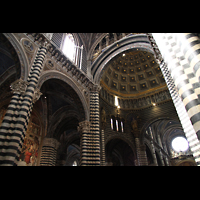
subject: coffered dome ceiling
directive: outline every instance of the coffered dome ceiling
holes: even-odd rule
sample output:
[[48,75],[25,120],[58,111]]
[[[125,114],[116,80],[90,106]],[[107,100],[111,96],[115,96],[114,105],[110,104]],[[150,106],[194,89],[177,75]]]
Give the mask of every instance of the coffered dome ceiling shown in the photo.
[[153,92],[158,91],[166,90],[167,87],[161,71],[159,66],[156,62],[152,53],[145,51],[129,50],[119,54],[115,57],[105,66],[105,70],[102,76],[101,81],[101,86],[108,91],[113,94],[123,97],[131,97],[142,96]]

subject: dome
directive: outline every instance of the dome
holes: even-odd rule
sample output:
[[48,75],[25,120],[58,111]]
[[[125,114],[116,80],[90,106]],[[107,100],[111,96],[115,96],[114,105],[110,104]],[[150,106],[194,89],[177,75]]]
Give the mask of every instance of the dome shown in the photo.
[[145,51],[140,51],[136,50],[129,50],[121,53],[114,57],[107,65],[101,79],[101,86],[112,94],[123,97],[131,97],[142,96],[148,93],[157,91],[166,90],[166,84],[159,66],[156,62],[153,54],[149,52]]

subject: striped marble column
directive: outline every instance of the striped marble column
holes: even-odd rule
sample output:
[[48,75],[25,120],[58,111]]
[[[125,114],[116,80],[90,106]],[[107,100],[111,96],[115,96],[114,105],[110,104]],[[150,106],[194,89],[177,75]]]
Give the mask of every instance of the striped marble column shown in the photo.
[[57,150],[60,144],[56,139],[52,138],[44,138],[42,149],[40,164],[40,166],[55,166],[56,162]]
[[99,94],[100,88],[98,85],[94,85],[90,92],[90,131],[92,146],[92,156],[90,162],[90,164],[96,166],[100,166],[100,133],[99,116]]
[[77,128],[80,135],[80,145],[81,149],[80,154],[80,166],[87,166],[91,164],[90,161],[90,160],[92,156],[92,146],[90,130],[90,122],[88,121],[82,121],[84,122],[80,122],[78,127]]
[[[195,127],[195,123],[199,121],[199,116],[195,114],[198,113],[199,108],[198,104],[199,106],[198,98],[190,81],[185,71],[188,67],[188,63],[187,63],[183,54],[181,53],[180,48],[175,39],[173,34],[153,34],[157,44],[164,58],[167,63],[167,66],[163,61],[160,65],[160,67],[167,84],[178,115],[193,154],[198,166],[200,163],[200,144],[197,135],[200,127],[196,126]],[[194,107],[198,108],[196,110],[190,109]]]
[[183,56],[188,64],[184,66],[184,71],[188,78],[192,88],[193,89],[189,88],[190,92],[192,89],[192,93],[191,95],[187,97],[191,100],[190,101],[186,101],[187,106],[186,107],[188,112],[191,117],[191,121],[193,125],[199,139],[200,139],[200,81],[200,41],[199,39],[195,34],[191,33],[177,33],[173,35],[180,49]]
[[101,125],[101,138],[100,136],[101,140],[101,166],[105,166],[105,159],[106,161],[105,156],[106,158],[105,153],[105,130],[107,125],[106,118],[106,112],[104,108],[104,106],[101,110],[100,115],[101,115],[100,119]]
[[106,159],[105,156],[106,158],[105,153],[105,140],[104,129],[102,129],[101,132],[101,166],[105,166],[105,161]]
[[39,77],[41,71],[43,67],[43,62],[46,55],[47,48],[46,47],[46,43],[41,47],[39,48],[33,65],[29,74],[27,82],[20,79],[14,82],[11,86],[13,93],[11,100],[1,126],[0,129],[0,165],[16,166],[19,159],[19,157],[23,143],[29,120],[31,111],[32,111],[33,101],[35,102],[40,96],[41,94],[36,87]]
[[188,61],[191,67],[191,72],[193,72],[200,82],[200,40],[198,36],[196,34],[192,33],[176,33],[175,36],[176,42],[177,40],[179,47],[180,45],[181,50],[184,54],[185,57]]

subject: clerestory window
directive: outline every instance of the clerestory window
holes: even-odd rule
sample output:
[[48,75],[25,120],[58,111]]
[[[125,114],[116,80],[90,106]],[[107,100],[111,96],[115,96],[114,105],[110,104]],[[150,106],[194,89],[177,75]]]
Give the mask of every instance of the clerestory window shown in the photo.
[[110,121],[110,126],[113,131],[121,132],[124,133],[124,119],[119,117],[116,117],[112,115]]
[[75,49],[76,51],[74,39],[72,35],[73,34],[66,34],[65,39],[64,37],[64,41],[62,46],[62,50],[65,55],[72,61],[75,62]]
[[82,62],[83,48],[83,44],[82,46],[78,46],[80,45],[78,41],[76,40],[75,42],[74,36],[70,33],[45,33],[46,37],[48,37],[53,43],[56,47],[61,49],[64,55],[68,58],[76,65],[81,69],[82,69]]

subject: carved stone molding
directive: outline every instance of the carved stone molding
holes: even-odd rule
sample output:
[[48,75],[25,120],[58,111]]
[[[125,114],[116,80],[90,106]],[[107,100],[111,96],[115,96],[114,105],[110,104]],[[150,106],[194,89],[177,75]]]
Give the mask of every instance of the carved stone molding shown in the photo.
[[10,87],[13,93],[22,94],[22,96],[25,92],[28,84],[28,82],[21,79],[19,79],[17,80],[10,85]]
[[33,39],[33,40],[35,43],[45,47],[48,49],[50,45],[50,43],[44,35],[40,33],[27,33],[27,36],[31,35]]

